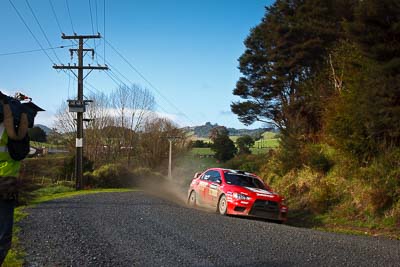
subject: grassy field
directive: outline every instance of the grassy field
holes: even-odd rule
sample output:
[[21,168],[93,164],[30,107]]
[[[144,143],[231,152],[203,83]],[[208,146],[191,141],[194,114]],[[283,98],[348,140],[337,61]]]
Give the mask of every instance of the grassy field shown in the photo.
[[190,152],[191,155],[197,155],[201,156],[208,155],[214,155],[214,151],[211,150],[211,148],[192,148]]
[[71,197],[79,195],[93,194],[96,193],[119,192],[126,192],[133,191],[133,189],[103,189],[87,190],[75,191],[75,189],[63,186],[53,186],[51,187],[43,188],[38,190],[34,192],[34,198],[29,204],[25,206],[21,206],[15,209],[14,220],[15,222],[13,232],[14,232],[13,236],[12,247],[7,256],[2,266],[5,267],[19,267],[23,266],[23,257],[25,256],[25,252],[23,251],[19,240],[18,235],[21,229],[16,224],[29,214],[24,209],[31,207],[40,203],[56,199]]
[[56,145],[48,143],[32,141],[30,141],[30,146],[38,148],[47,147],[45,148],[61,149],[65,147],[61,145]]
[[254,148],[260,148],[258,149],[265,148],[275,148],[279,146],[279,138],[274,138],[272,139],[263,139],[256,141],[253,147]]
[[[265,132],[262,139],[256,141],[254,145],[251,149],[252,153],[255,154],[265,154],[271,149],[277,148],[279,145],[279,138],[277,138],[277,134],[276,134],[272,132]],[[209,148],[193,148],[190,153],[192,155],[203,156],[210,155],[214,155],[214,152]],[[211,143],[211,140],[208,138],[196,138],[192,140],[204,140],[202,141],[207,142]],[[234,143],[240,137],[238,136],[230,136],[230,138]]]

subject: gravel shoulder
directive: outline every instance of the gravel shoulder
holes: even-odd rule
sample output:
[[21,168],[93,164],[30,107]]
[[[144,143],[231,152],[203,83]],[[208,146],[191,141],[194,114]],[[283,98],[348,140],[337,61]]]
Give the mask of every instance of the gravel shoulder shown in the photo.
[[102,193],[55,200],[43,203],[27,210],[29,215],[19,223],[21,230],[19,236],[26,253],[25,266],[400,266],[400,241],[379,238],[329,233],[292,227],[259,220],[220,216],[215,213],[192,209],[142,192],[126,192],[124,193]]

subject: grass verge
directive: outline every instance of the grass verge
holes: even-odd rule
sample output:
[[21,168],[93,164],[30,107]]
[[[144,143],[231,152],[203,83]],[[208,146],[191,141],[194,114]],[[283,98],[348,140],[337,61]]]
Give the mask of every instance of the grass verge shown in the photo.
[[21,229],[18,225],[18,222],[24,218],[29,215],[24,209],[32,207],[43,202],[50,201],[55,199],[66,198],[75,196],[80,195],[85,195],[99,193],[124,192],[128,192],[136,190],[134,189],[96,189],[75,191],[74,189],[63,186],[53,186],[51,187],[43,188],[38,190],[34,192],[34,198],[27,204],[29,205],[21,206],[16,208],[14,214],[14,221],[13,236],[12,247],[7,256],[2,266],[5,267],[19,267],[23,266],[23,259],[26,254],[23,250],[20,242],[18,238],[19,233]]

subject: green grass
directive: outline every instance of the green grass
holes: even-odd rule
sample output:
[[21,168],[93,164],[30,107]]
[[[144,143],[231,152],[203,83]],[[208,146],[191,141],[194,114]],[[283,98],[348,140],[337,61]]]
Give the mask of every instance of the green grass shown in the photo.
[[61,145],[56,145],[48,143],[42,142],[30,141],[30,145],[34,147],[41,148],[41,147],[52,148],[65,148],[65,146]]
[[24,209],[31,207],[40,203],[56,199],[65,198],[71,197],[79,195],[86,195],[98,193],[123,192],[127,192],[136,191],[133,189],[102,189],[84,190],[76,191],[72,188],[67,187],[63,186],[50,186],[52,187],[43,188],[38,190],[34,192],[34,196],[33,200],[29,202],[29,204],[25,206],[21,206],[15,209],[14,216],[14,220],[15,222],[13,232],[13,236],[12,247],[7,256],[3,265],[3,267],[18,267],[23,266],[23,257],[25,256],[25,252],[22,249],[20,242],[18,238],[18,234],[21,229],[16,224],[29,214]]
[[275,148],[279,146],[279,139],[277,138],[273,138],[275,139],[263,139],[256,141],[253,147],[256,148]]
[[273,132],[264,132],[262,135],[264,139],[277,139],[277,134]]
[[211,148],[192,148],[190,152],[191,155],[213,155],[215,154],[214,151],[211,150]]
[[[258,145],[257,143],[251,148],[252,154],[265,154],[271,149],[275,148],[279,146],[279,142],[278,139],[272,139],[268,140],[264,140],[263,146],[262,144]],[[212,148],[192,148],[190,152],[191,155],[196,156],[214,155],[216,153],[210,149]]]

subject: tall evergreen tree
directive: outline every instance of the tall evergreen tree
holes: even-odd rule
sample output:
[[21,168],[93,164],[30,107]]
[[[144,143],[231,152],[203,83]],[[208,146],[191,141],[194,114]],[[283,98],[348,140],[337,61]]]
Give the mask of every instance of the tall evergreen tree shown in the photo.
[[344,17],[350,16],[350,12],[338,13],[350,5],[350,0],[329,1],[313,0],[278,0],[272,6],[268,7],[262,22],[252,30],[245,42],[246,50],[239,60],[240,66],[239,68],[243,75],[239,80],[233,92],[245,100],[232,103],[231,110],[239,116],[239,120],[246,124],[250,124],[256,121],[261,121],[275,124],[280,130],[288,135],[302,135],[319,130],[320,125],[315,123],[318,119],[318,110],[311,106],[314,103],[306,102],[305,98],[308,94],[308,88],[302,85],[307,81],[313,78],[324,65],[329,50],[333,45],[343,34],[341,23]]
[[[396,146],[400,145],[400,100],[400,2],[397,0],[366,0],[359,1],[355,10],[354,21],[346,23],[349,39],[356,43],[361,50],[364,56],[371,60],[371,66],[374,66],[374,74],[369,74],[364,71],[366,79],[370,78],[371,81],[370,86],[364,86],[360,92],[360,97],[371,100],[367,114],[369,118],[368,126],[366,131],[369,139],[373,142],[376,149],[380,149],[390,146]],[[372,69],[370,67],[364,69]]]
[[211,149],[216,152],[215,153],[215,158],[221,161],[226,161],[234,157],[237,152],[237,148],[235,146],[233,142],[229,137],[227,129],[225,127],[221,126],[222,127],[214,128],[210,137],[213,142],[212,146],[211,144]]
[[355,10],[355,18],[353,22],[347,24],[347,28],[349,33],[349,37],[359,44],[365,55],[374,60],[383,64],[386,71],[393,73],[399,73],[400,69],[400,1],[396,0],[366,0],[362,1],[358,1],[358,4]]
[[239,137],[236,141],[237,147],[238,145],[239,153],[242,154],[251,154],[251,152],[250,148],[254,145],[255,141],[254,140],[251,136],[247,135],[246,135]]

